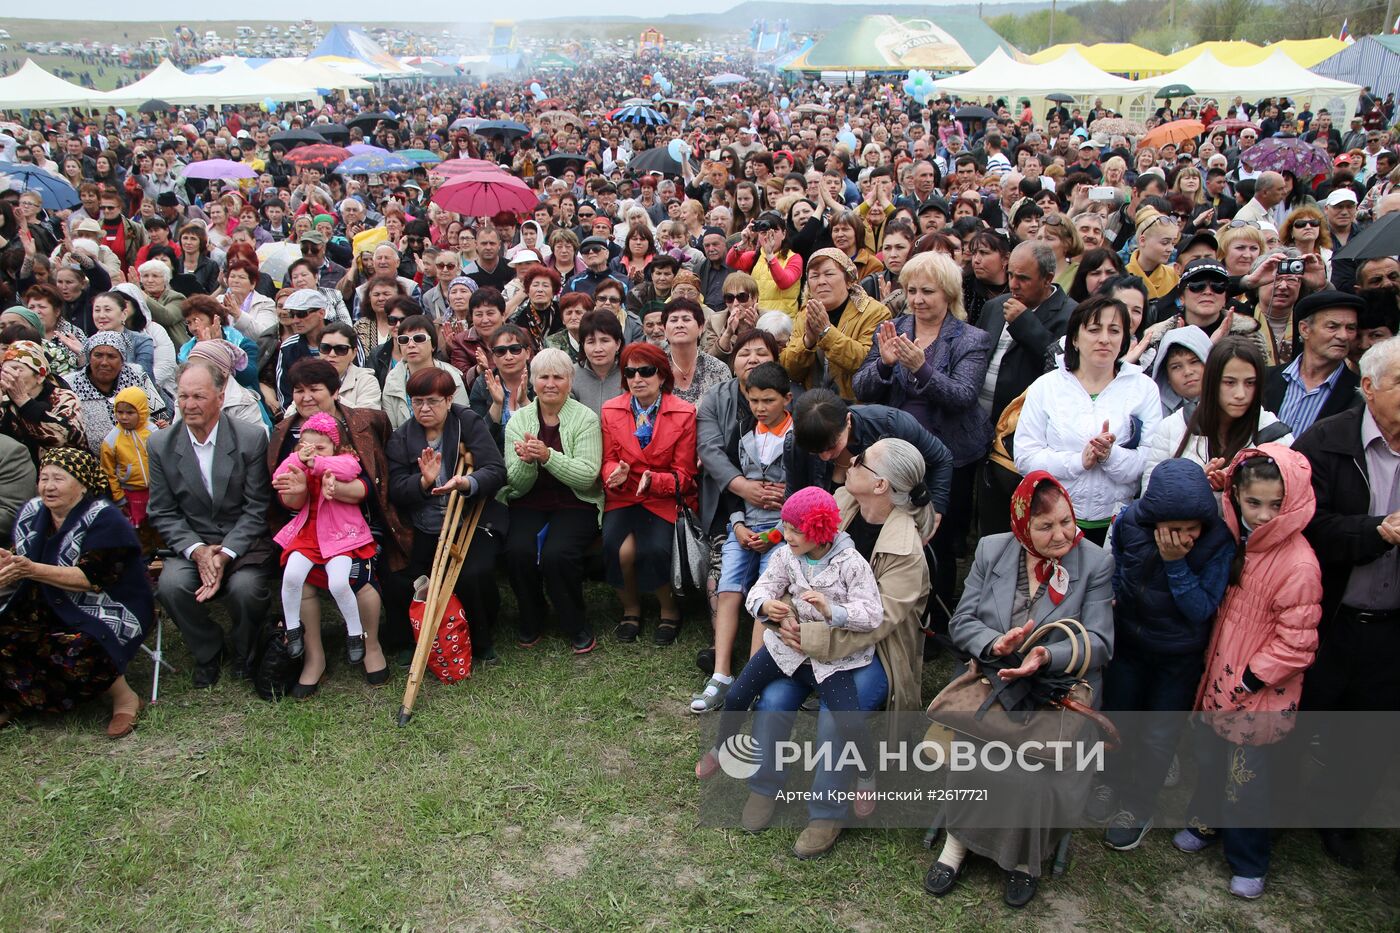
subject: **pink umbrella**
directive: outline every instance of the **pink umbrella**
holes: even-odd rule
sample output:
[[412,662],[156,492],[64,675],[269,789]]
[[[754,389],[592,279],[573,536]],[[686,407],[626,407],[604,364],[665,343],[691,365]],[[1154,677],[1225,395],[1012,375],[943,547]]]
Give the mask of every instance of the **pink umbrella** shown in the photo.
[[389,155],[388,150],[364,143],[356,143],[346,147],[348,151],[354,155],[363,155],[367,154],[378,155]]
[[490,216],[502,210],[522,214],[532,211],[540,197],[519,179],[502,172],[478,171],[455,177],[438,188],[430,199],[446,210],[469,216]]
[[444,161],[429,168],[429,174],[447,177],[454,177],[468,173],[482,171],[504,171],[498,163],[487,160],[468,158],[459,158]]
[[182,174],[184,178],[207,180],[242,179],[251,179],[256,177],[256,172],[246,164],[226,159],[211,159],[191,163],[184,168]]

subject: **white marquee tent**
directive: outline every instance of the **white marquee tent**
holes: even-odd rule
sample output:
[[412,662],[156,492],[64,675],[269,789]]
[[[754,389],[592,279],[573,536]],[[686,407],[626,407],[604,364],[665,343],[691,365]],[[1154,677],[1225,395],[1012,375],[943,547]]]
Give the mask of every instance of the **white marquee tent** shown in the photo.
[[150,73],[135,83],[100,96],[100,102],[110,106],[134,106],[150,99],[160,99],[176,105],[257,103],[267,99],[277,101],[308,100],[318,96],[314,87],[288,84],[272,78],[262,78],[242,60],[233,59],[217,72],[202,74],[185,74],[168,60],[164,60]]
[[1192,89],[1196,96],[1216,98],[1223,114],[1236,95],[1251,103],[1265,97],[1285,96],[1311,105],[1314,111],[1325,107],[1333,114],[1336,125],[1345,126],[1347,116],[1357,111],[1361,86],[1315,74],[1299,65],[1281,48],[1257,65],[1236,67],[1223,64],[1209,50],[1175,71],[1134,82],[1144,93],[1141,98],[1144,108],[1150,107],[1152,93],[1171,84],[1183,84]]
[[1117,108],[1122,99],[1141,93],[1137,83],[1102,71],[1073,49],[1051,62],[1039,65],[1015,61],[999,47],[983,62],[966,73],[934,81],[938,90],[969,99],[990,96],[1002,96],[1015,99],[1028,98],[1035,113],[1045,112],[1045,95],[1056,91],[1068,94],[1085,103],[1092,104],[1095,99],[1102,99],[1106,106]]
[[85,107],[102,100],[103,96],[101,92],[70,83],[48,72],[27,58],[22,67],[12,74],[0,79],[0,110],[15,110],[41,108],[74,107]]

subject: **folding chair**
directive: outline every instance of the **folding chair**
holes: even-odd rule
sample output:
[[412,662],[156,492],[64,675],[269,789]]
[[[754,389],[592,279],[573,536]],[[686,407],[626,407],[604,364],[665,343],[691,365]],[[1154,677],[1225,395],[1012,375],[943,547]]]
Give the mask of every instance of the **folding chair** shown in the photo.
[[[155,630],[155,646],[154,650],[143,642],[140,649],[153,660],[153,674],[150,704],[154,705],[158,699],[161,670],[162,666],[171,673],[178,673],[177,669],[163,658],[163,612],[157,604],[153,618]],[[148,574],[152,575],[153,580],[159,576],[165,558],[176,556],[175,552],[168,549],[157,549],[148,562]]]

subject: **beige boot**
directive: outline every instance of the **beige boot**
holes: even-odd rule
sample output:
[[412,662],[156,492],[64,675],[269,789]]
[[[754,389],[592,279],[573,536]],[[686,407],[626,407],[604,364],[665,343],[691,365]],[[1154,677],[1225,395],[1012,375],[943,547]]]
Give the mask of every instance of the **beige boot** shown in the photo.
[[803,860],[817,858],[829,852],[840,836],[842,828],[838,822],[833,820],[812,820],[799,836],[793,850],[794,856]]
[[768,827],[772,819],[776,805],[776,799],[751,792],[742,811],[741,820],[741,825],[744,830],[750,833],[759,833]]

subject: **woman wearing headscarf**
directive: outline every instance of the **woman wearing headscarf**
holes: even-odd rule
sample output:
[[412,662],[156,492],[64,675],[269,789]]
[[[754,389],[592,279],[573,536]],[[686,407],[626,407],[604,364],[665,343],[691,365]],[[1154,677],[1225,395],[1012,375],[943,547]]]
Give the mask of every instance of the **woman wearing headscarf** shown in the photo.
[[151,418],[160,427],[168,423],[169,413],[158,390],[148,375],[126,360],[131,351],[124,335],[109,331],[99,331],[86,339],[85,348],[88,362],[84,369],[69,376],[68,381],[79,402],[79,414],[88,448],[95,454],[100,450],[101,441],[116,424],[113,406],[116,394],[129,387],[142,388],[151,403]]
[[51,373],[46,353],[39,344],[31,341],[15,341],[5,350],[0,366],[0,389],[5,397],[0,407],[0,433],[23,442],[37,466],[41,452],[50,448],[87,446],[87,440],[80,417],[80,403],[77,395]]
[[0,608],[0,726],[22,711],[64,713],[104,692],[112,700],[113,712],[106,734],[116,739],[132,732],[141,703],[124,679],[125,668],[143,640],[154,616],[154,599],[135,532],[121,512],[103,497],[107,483],[95,456],[73,448],[53,448],[41,455],[37,496],[24,506],[15,522],[13,551],[0,549],[0,589],[9,591]]
[[[224,339],[212,339],[197,342],[187,355],[187,360],[203,360],[217,367],[228,377],[229,383],[225,388],[222,410],[234,419],[269,429],[272,424],[259,397],[236,381],[234,375],[247,365],[247,354],[243,349]],[[172,420],[180,421],[180,414],[177,407]]]
[[[950,621],[951,640],[990,675],[994,668],[1003,683],[1067,671],[1088,649],[1091,663],[1084,677],[1098,698],[1103,672],[1113,648],[1112,559],[1103,549],[1087,540],[1077,525],[1069,494],[1051,474],[1038,470],[1024,477],[1011,498],[1011,533],[986,536],[979,542],[961,600]],[[969,851],[991,859],[1005,872],[1005,903],[1023,908],[1035,895],[1043,863],[1081,814],[1089,792],[1088,774],[1046,772],[1044,781],[1035,781],[1019,768],[1001,772],[979,769],[967,776],[995,799],[1018,799],[1025,813],[1039,816],[1018,828],[987,828],[977,825],[974,813],[954,806],[947,811],[948,841],[924,880],[927,892],[943,897],[956,885]],[[1013,654],[1039,624],[1064,619],[1079,620],[1087,632],[1089,644],[1073,644],[1061,630],[1050,633],[1023,657]],[[956,789],[958,773],[950,774],[949,789]]]
[[864,362],[872,346],[876,329],[891,316],[888,309],[858,287],[858,269],[848,255],[837,248],[824,248],[813,253],[807,265],[807,299],[797,316],[791,337],[780,355],[780,361],[794,381],[809,389],[830,385],[846,401],[854,400],[853,377]]

